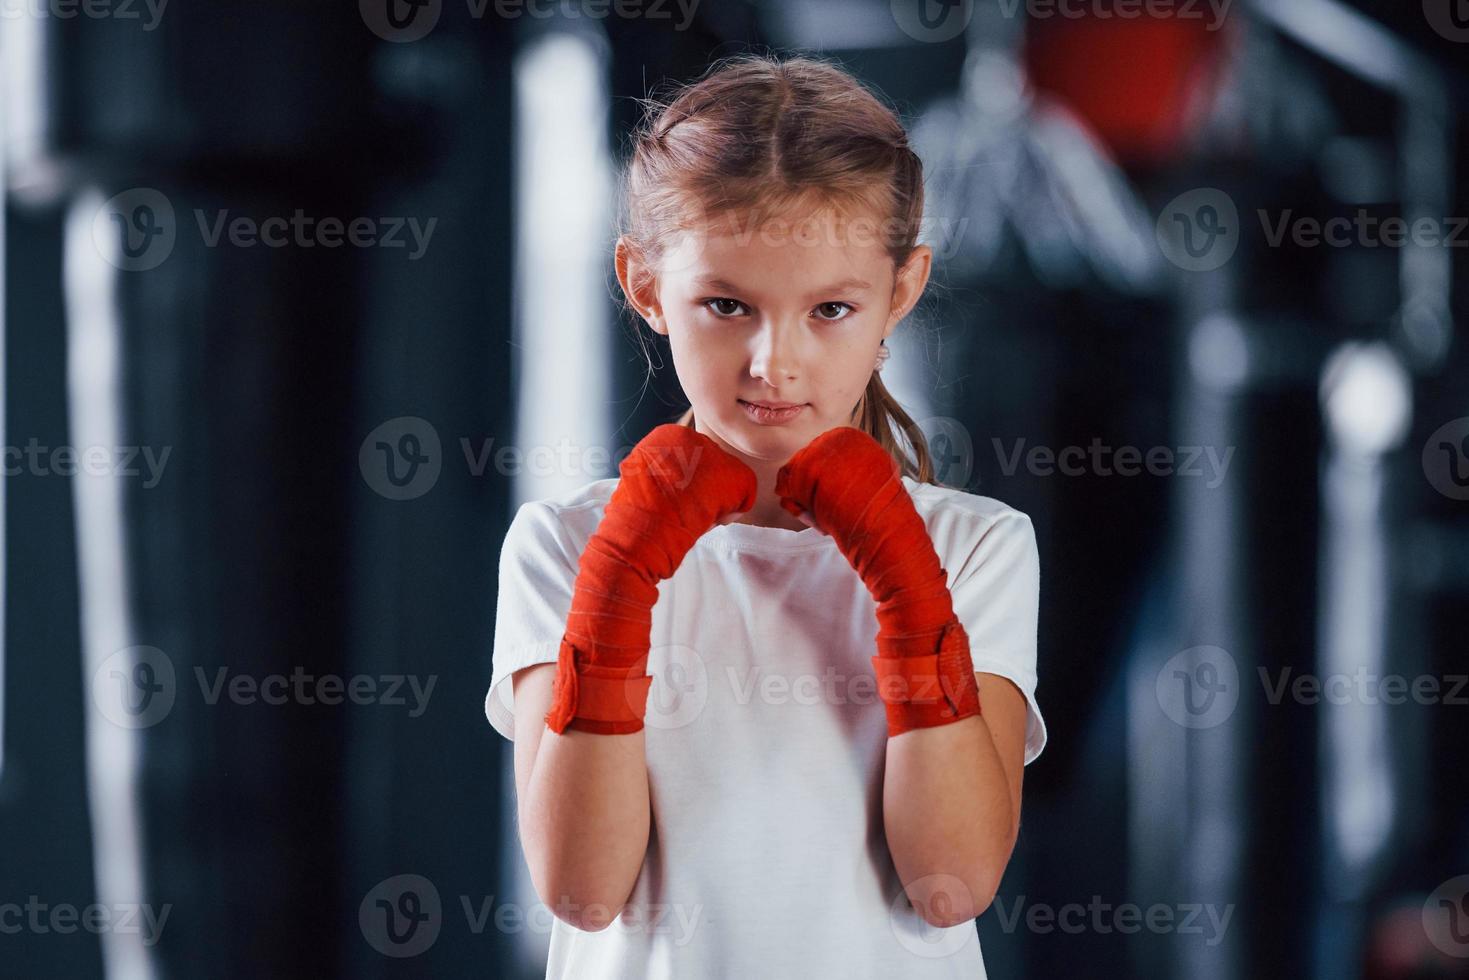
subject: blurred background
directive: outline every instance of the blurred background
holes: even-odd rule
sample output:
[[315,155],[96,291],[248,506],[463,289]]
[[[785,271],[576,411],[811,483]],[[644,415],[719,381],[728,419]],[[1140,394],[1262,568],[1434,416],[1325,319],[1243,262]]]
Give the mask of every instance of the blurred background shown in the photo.
[[511,748],[485,721],[499,544],[516,505],[604,478],[647,431],[685,408],[665,342],[619,314],[611,260],[617,171],[642,97],[729,54],[815,52],[838,60],[899,107],[925,164],[934,287],[895,339],[885,378],[932,442],[943,483],[999,498],[1035,519],[1043,567],[1038,696],[1051,741],[1026,774],[1023,828],[998,898],[977,924],[991,977],[1469,977],[1469,356],[1466,351],[1469,5],[1462,0],[623,0],[367,0],[335,3],[0,0],[3,517],[0,804],[0,973],[20,978],[542,976],[551,918],[530,887],[515,835]]

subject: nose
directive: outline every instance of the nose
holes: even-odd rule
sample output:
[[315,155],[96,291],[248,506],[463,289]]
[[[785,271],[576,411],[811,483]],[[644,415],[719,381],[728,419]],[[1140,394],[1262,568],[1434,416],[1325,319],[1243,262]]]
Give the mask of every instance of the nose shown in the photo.
[[750,372],[751,376],[762,380],[772,387],[778,388],[798,378],[799,366],[799,339],[795,325],[768,320],[759,331],[756,337]]

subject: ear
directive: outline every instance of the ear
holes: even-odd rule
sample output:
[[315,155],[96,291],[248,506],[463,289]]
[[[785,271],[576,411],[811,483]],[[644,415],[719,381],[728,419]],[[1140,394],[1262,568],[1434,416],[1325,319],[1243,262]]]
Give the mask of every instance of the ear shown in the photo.
[[897,325],[916,305],[923,293],[931,273],[932,249],[927,245],[917,245],[905,263],[897,272],[894,285],[890,316],[884,331],[884,338],[889,337]]
[[666,336],[667,330],[657,296],[657,281],[652,269],[641,257],[624,236],[619,236],[615,248],[615,266],[617,277],[622,289],[630,304],[655,332]]

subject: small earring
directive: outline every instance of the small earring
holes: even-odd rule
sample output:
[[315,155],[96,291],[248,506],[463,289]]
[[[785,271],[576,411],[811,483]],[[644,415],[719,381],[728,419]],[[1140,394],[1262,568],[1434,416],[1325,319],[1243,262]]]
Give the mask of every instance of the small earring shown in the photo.
[[892,352],[887,348],[885,338],[881,342],[875,365],[874,370],[878,372],[882,371],[884,364]]

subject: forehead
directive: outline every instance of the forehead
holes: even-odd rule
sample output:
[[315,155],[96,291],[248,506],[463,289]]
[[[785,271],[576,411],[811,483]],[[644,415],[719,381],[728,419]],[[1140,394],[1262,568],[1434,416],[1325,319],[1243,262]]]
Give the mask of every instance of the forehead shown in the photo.
[[797,287],[843,283],[850,288],[857,279],[878,287],[891,272],[892,261],[886,244],[894,222],[863,211],[824,208],[817,210],[793,210],[773,215],[754,215],[747,212],[717,215],[676,239],[671,248],[672,267],[687,283],[736,284],[752,290],[757,286],[778,294]]

